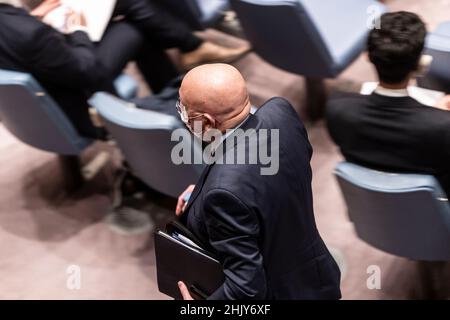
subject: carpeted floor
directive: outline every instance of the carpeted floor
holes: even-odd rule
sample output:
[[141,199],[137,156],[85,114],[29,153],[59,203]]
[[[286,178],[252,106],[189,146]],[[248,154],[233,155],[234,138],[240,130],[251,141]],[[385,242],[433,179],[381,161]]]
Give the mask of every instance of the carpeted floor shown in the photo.
[[[66,194],[63,190],[58,158],[54,155],[30,148],[17,140],[0,124],[0,299],[167,299],[157,289],[152,235],[126,236],[115,233],[104,221],[111,208],[110,186],[119,155],[113,146],[98,143],[87,151],[83,158],[85,162],[103,149],[114,155],[115,163],[111,163],[96,177],[76,193]],[[357,238],[346,215],[345,207],[332,173],[334,166],[341,158],[336,147],[330,140],[323,123],[308,125],[309,136],[314,148],[312,164],[314,174],[313,183],[316,217],[319,229],[325,241],[339,260],[343,272],[342,289],[344,299],[406,299],[419,297],[417,263],[386,254],[367,245]],[[303,83],[302,78],[279,70],[267,64],[254,54],[250,54],[234,64],[241,70],[248,82],[254,104],[259,104],[273,96],[282,96],[289,99],[302,115]],[[441,21],[450,20],[450,0],[390,0],[385,2],[393,10],[409,10],[419,13],[432,30]],[[328,81],[331,92],[335,87],[357,90],[361,82],[374,79],[374,74],[364,54],[336,80]],[[162,224],[173,214],[170,205],[155,200],[150,206],[149,213],[158,224]],[[381,289],[370,290],[367,286],[368,268],[372,265],[379,266],[381,271]],[[232,45],[239,41],[209,30],[203,36]],[[81,289],[71,290],[72,266],[80,267]],[[443,284],[450,284],[449,277],[437,280]],[[139,94],[144,95],[149,92],[143,85]],[[129,72],[135,76],[139,77],[130,65]]]

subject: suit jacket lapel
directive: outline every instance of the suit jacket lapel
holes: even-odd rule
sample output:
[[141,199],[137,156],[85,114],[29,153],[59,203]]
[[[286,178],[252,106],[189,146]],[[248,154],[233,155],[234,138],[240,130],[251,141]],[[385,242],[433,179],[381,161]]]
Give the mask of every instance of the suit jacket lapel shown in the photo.
[[[243,125],[239,129],[233,133],[222,142],[223,146],[224,146],[222,155],[219,157],[224,157],[227,150],[227,145],[226,141],[231,138],[235,139],[233,145],[229,148],[232,149],[236,145],[239,140],[238,138],[240,134],[246,130],[251,129],[256,129],[261,125],[257,117],[251,114],[250,115],[246,122],[242,124]],[[206,167],[203,172],[198,181],[190,198],[186,207],[185,211],[187,214],[189,209],[195,201],[199,194],[200,194],[204,184],[211,169],[214,166],[215,162]],[[220,158],[218,157],[216,161]]]
[[[241,140],[240,136],[244,134],[248,130],[252,129],[256,130],[260,127],[261,123],[257,116],[250,114],[248,119],[236,130],[225,139],[222,143],[222,152],[216,157],[215,161],[219,163],[226,163],[226,153],[232,151],[235,147]],[[234,140],[232,144],[226,142],[230,140]]]
[[207,176],[209,173],[211,169],[211,168],[214,164],[215,163],[212,164],[207,166],[203,171],[201,176],[196,184],[192,194],[189,199],[188,203],[186,207],[185,212],[188,212],[190,208],[200,193],[206,180]]

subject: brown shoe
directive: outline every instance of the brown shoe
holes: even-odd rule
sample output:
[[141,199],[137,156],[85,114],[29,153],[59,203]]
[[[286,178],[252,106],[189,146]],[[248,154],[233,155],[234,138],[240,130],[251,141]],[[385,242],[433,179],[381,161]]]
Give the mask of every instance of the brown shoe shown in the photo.
[[238,59],[250,51],[251,47],[247,45],[236,48],[229,48],[217,45],[211,42],[205,41],[199,48],[191,52],[183,54],[181,58],[181,62],[183,69],[188,70],[193,68],[199,65],[207,63],[230,63]]

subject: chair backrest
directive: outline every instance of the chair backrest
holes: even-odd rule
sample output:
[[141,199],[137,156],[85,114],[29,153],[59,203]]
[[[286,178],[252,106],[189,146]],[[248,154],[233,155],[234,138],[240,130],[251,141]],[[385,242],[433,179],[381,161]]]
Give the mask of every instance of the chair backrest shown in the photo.
[[219,21],[223,14],[229,7],[228,0],[163,0],[163,4],[169,6],[172,12],[173,12],[180,17],[191,26],[194,30],[202,30],[208,27],[212,27]]
[[430,33],[427,35],[425,47],[431,49],[445,52],[450,53],[450,21],[440,23],[434,32]]
[[4,70],[0,70],[0,119],[8,130],[20,140],[29,145],[39,149],[63,155],[78,155],[91,141],[80,136],[70,121],[56,103],[30,74]]
[[353,223],[359,237],[376,248],[392,254],[416,260],[433,261],[450,261],[450,207],[446,196],[434,176],[411,174],[395,174],[382,172],[369,169],[348,162],[344,162],[337,165],[335,173],[348,209],[349,218]]
[[201,13],[201,21],[203,28],[212,27],[220,21],[223,16],[224,12],[230,9],[229,0],[186,0],[189,1],[196,1]]
[[440,24],[434,32],[427,35],[425,48],[426,47],[425,53],[434,57],[428,71],[424,76],[418,78],[418,83],[422,86],[432,89],[439,90],[449,93],[450,91],[450,70],[448,67],[450,64],[450,21]]
[[306,76],[319,78],[334,77],[359,55],[364,48],[366,37],[369,31],[367,26],[370,16],[368,9],[374,5],[382,13],[384,6],[372,0],[319,0],[231,0],[232,7],[236,11],[246,36],[252,44],[256,52],[263,58],[272,64],[284,70]]
[[[204,164],[175,164],[171,154],[178,155],[180,150],[174,148],[182,140],[190,142],[188,151],[197,157],[202,155],[201,147],[184,127],[180,120],[172,116],[156,112],[138,109],[133,105],[106,93],[96,93],[89,101],[90,105],[96,108],[104,121],[108,130],[116,141],[130,167],[135,175],[152,188],[167,195],[178,197],[189,184],[195,184],[204,168]],[[172,133],[176,130],[178,135],[172,142]]]

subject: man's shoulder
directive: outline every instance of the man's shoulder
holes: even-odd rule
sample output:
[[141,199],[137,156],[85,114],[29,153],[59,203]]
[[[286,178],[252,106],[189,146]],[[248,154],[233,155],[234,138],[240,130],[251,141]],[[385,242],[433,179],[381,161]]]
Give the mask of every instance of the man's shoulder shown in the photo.
[[282,97],[272,97],[264,103],[261,107],[263,107],[267,105],[279,105],[292,106],[290,102],[286,99]]
[[279,113],[294,112],[295,114],[295,110],[292,105],[287,99],[280,97],[273,97],[260,106],[256,114],[259,115],[275,113]]
[[327,103],[327,110],[332,111],[340,110],[344,111],[347,109],[360,107],[369,104],[369,97],[371,96],[354,93],[355,94],[351,93],[344,96],[332,98],[331,97]]
[[338,103],[349,102],[364,102],[369,101],[370,95],[366,95],[358,93],[347,93],[347,94],[339,96],[331,97],[328,102],[332,102],[338,104]]
[[446,131],[450,128],[450,111],[439,109],[435,107],[423,106],[422,108],[418,107],[416,111],[417,117],[424,124],[426,129],[428,130],[437,131],[440,127]]
[[297,112],[292,105],[287,99],[279,97],[273,97],[260,106],[255,114],[257,118],[261,120],[263,127],[268,128],[276,128],[285,127],[290,123],[303,126],[303,124]]

